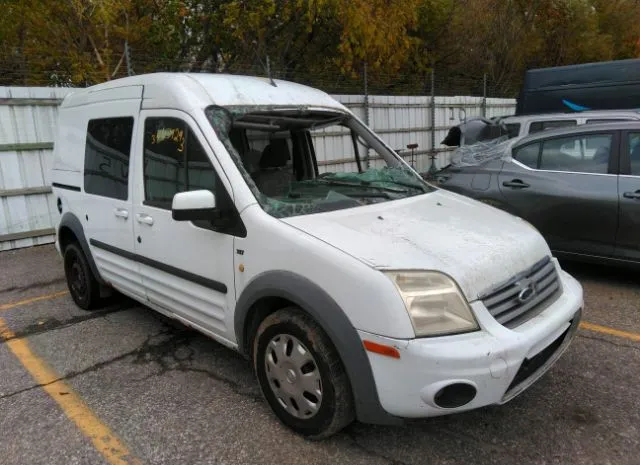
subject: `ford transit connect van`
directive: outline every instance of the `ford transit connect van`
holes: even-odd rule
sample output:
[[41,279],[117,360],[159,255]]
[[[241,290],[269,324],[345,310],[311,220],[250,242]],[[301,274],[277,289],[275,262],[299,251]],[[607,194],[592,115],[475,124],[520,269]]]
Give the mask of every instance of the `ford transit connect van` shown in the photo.
[[334,433],[356,418],[364,422],[395,425],[403,418],[438,416],[509,401],[537,380],[567,348],[579,323],[583,302],[582,287],[560,268],[541,235],[524,220],[478,202],[431,186],[344,106],[319,90],[287,82],[241,76],[163,73],[124,78],[72,93],[61,104],[52,183],[59,211],[56,247],[62,255],[69,289],[78,307],[95,308],[109,287],[188,325],[252,359],[257,378],[267,402],[282,422],[303,435],[320,439]]

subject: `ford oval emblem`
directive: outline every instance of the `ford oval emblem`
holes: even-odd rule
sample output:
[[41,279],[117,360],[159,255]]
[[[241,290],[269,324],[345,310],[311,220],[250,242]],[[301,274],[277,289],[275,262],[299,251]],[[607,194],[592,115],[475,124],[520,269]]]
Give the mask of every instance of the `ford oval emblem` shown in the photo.
[[518,295],[518,301],[522,303],[524,303],[528,301],[534,296],[536,292],[534,286],[531,284],[529,284],[520,291]]

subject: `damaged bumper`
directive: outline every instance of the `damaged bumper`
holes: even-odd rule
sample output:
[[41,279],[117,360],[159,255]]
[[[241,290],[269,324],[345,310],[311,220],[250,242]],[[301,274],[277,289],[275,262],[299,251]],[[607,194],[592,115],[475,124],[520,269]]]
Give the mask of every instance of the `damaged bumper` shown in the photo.
[[550,368],[567,348],[574,337],[580,320],[583,303],[582,289],[578,282],[566,273],[561,272],[563,291],[559,298],[540,314],[518,327],[509,329],[497,323],[481,302],[473,302],[472,307],[482,329],[476,332],[452,336],[406,340],[397,340],[360,332],[361,338],[396,347],[400,353],[400,360],[368,352],[382,408],[392,415],[408,418],[439,416],[507,402],[528,388]]

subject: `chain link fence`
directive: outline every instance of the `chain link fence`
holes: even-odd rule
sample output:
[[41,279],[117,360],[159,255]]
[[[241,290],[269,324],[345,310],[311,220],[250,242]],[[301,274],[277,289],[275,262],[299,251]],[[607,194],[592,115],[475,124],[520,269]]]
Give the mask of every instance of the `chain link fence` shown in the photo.
[[104,66],[98,66],[93,56],[87,53],[71,57],[67,55],[45,56],[12,52],[0,48],[0,86],[27,86],[84,87],[129,75],[156,72],[217,72],[258,76],[270,76],[274,78],[288,80],[318,88],[332,94],[379,95],[405,95],[410,96],[425,95],[515,98],[521,82],[498,82],[486,74],[470,75],[453,74],[446,68],[436,68],[416,72],[404,69],[394,72],[382,71],[363,63],[348,72],[333,64],[320,63],[314,69],[286,68],[269,63],[268,58],[255,60],[251,62],[210,62],[181,61],[155,54],[133,50],[125,44],[124,53],[116,56],[105,56],[102,60]]

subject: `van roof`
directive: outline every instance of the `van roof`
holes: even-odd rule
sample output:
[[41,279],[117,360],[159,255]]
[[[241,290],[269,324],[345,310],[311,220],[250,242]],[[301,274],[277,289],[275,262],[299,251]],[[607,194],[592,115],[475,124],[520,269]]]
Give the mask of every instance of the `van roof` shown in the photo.
[[130,98],[143,98],[142,109],[163,108],[173,108],[187,111],[196,108],[203,108],[210,105],[229,106],[298,106],[330,108],[345,111],[345,107],[326,93],[317,89],[288,81],[274,80],[274,86],[268,78],[238,75],[201,73],[167,73],[163,72],[126,77],[110,81],[73,92],[65,98],[62,107],[73,107],[96,102]]

